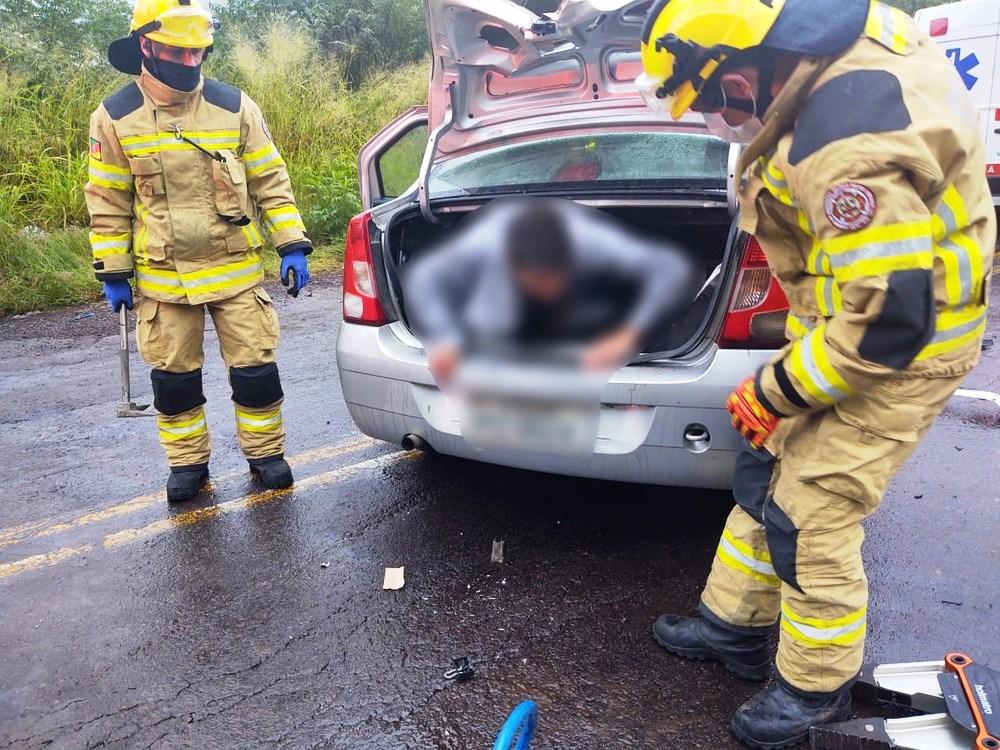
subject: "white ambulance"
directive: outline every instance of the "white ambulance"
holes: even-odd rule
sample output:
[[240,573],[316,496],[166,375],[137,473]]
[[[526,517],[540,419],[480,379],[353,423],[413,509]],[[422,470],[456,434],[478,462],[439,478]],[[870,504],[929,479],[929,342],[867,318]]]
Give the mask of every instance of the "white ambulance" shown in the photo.
[[918,25],[936,41],[955,65],[981,114],[981,125],[986,146],[987,172],[996,205],[1000,206],[1000,71],[996,70],[1000,49],[1000,0],[962,0],[958,2],[921,9],[915,15]]

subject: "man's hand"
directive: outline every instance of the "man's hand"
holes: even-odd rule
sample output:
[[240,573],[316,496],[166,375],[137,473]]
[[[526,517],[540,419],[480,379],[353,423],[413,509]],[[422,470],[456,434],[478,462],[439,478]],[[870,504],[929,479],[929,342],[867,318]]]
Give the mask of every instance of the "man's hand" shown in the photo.
[[133,296],[131,284],[126,280],[104,281],[104,294],[113,312],[118,313],[123,305],[129,310],[133,310]]
[[635,354],[639,345],[640,334],[635,328],[625,327],[601,339],[589,347],[583,354],[581,358],[581,363],[584,369],[592,371],[617,369],[625,365]]
[[731,420],[734,427],[754,448],[761,449],[769,436],[773,433],[781,418],[774,414],[760,402],[756,394],[755,382],[756,378],[751,376],[735,389],[727,401],[727,408],[731,415]]
[[428,354],[429,366],[432,374],[438,384],[445,385],[453,378],[461,359],[461,353],[459,348],[453,344],[445,344],[429,350]]
[[287,293],[296,299],[300,291],[309,283],[310,277],[306,253],[302,250],[295,250],[286,254],[282,258],[280,277],[283,285],[289,288]]

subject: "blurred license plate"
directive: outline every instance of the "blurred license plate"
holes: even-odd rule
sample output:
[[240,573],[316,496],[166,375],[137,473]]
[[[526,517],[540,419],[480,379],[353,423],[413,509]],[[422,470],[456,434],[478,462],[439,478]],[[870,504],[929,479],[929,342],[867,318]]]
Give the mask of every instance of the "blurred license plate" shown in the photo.
[[589,455],[593,452],[598,431],[599,413],[596,406],[590,408],[577,404],[544,404],[503,399],[474,399],[466,402],[462,411],[461,426],[463,436],[472,444],[483,447],[508,449],[564,455]]

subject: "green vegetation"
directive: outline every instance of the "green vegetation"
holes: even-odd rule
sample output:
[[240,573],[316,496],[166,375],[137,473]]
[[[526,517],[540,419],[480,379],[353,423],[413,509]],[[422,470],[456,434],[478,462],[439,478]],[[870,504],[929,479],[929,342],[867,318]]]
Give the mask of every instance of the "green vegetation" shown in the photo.
[[[426,36],[422,0],[231,0],[216,9],[224,28],[205,72],[243,88],[260,103],[289,166],[306,225],[319,247],[313,262],[318,269],[337,265],[346,222],[359,208],[355,161],[358,148],[388,120],[426,97]],[[0,177],[0,314],[28,311],[97,298],[101,289],[92,276],[86,234],[87,217],[82,191],[86,178],[87,122],[98,102],[127,81],[103,61],[107,43],[126,33],[132,4],[127,0],[0,0]],[[416,159],[424,141],[416,136],[398,152],[407,164]],[[892,3],[909,11],[935,3],[931,0],[896,0]],[[384,165],[385,180],[395,183],[406,180],[389,164]]]

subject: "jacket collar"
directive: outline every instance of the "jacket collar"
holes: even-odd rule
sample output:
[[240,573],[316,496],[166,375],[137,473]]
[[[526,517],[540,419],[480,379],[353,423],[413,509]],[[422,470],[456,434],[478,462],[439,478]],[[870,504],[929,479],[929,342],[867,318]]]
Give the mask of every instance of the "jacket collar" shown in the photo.
[[144,67],[138,79],[139,86],[150,100],[158,107],[167,107],[174,105],[188,103],[196,97],[201,95],[204,84],[204,76],[196,88],[189,92],[184,92],[173,89],[156,78]]
[[802,106],[822,73],[832,62],[834,58],[805,56],[801,59],[770,107],[766,115],[763,129],[758,135],[743,151],[738,168],[740,176],[744,174],[757,159],[773,150],[782,136],[794,127],[795,121]]

